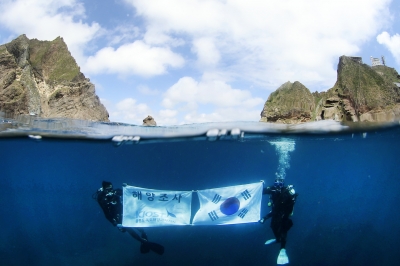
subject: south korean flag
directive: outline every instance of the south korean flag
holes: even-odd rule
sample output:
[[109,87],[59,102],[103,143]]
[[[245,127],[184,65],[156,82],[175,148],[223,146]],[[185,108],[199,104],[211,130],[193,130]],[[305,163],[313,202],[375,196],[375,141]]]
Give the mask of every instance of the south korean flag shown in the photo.
[[217,225],[234,224],[258,222],[260,218],[261,202],[262,198],[263,182],[258,182],[258,183],[211,189],[197,191],[200,203],[200,207],[195,216],[192,223],[194,225]]

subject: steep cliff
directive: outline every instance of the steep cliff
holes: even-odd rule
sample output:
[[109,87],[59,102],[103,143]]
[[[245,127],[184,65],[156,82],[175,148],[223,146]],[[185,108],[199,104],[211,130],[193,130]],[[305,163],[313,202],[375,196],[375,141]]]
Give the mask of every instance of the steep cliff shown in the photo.
[[[316,92],[312,94],[315,106],[309,104],[310,100],[306,97],[311,94],[307,88],[303,89],[303,96],[299,98],[299,93],[292,89],[286,93],[280,101],[288,105],[285,109],[295,108],[301,113],[305,113],[310,112],[311,119],[304,119],[299,122],[305,122],[323,119],[332,119],[338,121],[350,121],[355,122],[359,121],[363,122],[367,121],[372,122],[391,122],[400,117],[400,88],[395,83],[400,83],[400,77],[396,70],[392,68],[384,66],[377,66],[371,67],[354,60],[350,57],[342,56],[339,59],[337,74],[337,80],[334,86],[326,92]],[[274,91],[270,96],[265,104],[260,121],[294,123],[298,123],[299,119],[291,119],[284,115],[277,109],[271,109],[275,106],[270,98],[276,96]],[[292,106],[293,99],[298,99]],[[270,113],[265,111],[270,109]],[[280,86],[276,92],[280,90]]]
[[98,121],[108,121],[108,113],[95,93],[95,87],[80,71],[79,67],[70,53],[63,39],[59,37],[52,41],[40,41],[35,39],[29,40],[25,35],[21,35],[16,39],[4,45],[0,45],[0,110],[11,116],[22,114],[34,114],[44,118],[57,117],[62,117]]
[[315,101],[313,96],[310,92],[304,85],[297,81],[293,83],[288,81],[279,87],[275,92],[271,93],[267,100],[261,113],[261,122],[271,122],[291,124],[301,123],[310,121],[313,119],[315,106]]

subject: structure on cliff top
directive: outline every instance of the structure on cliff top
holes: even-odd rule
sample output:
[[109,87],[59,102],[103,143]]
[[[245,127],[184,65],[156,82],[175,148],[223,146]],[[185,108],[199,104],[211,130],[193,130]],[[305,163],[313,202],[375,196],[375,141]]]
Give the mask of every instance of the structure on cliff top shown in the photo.
[[59,37],[52,41],[40,41],[36,39],[29,40],[24,34],[9,43],[0,46],[0,110],[8,116],[13,116],[23,114],[32,114],[47,118],[60,117],[98,121],[108,121],[108,113],[96,94],[94,85],[80,71],[79,67],[69,51],[63,39]]
[[357,57],[351,56],[353,57],[348,57],[350,58],[354,61],[361,64],[363,63],[362,58],[363,57]]
[[384,57],[382,55],[381,59],[382,57],[382,62],[380,58],[375,58],[371,56],[370,58],[371,62],[371,66],[376,66],[385,65],[384,61]]

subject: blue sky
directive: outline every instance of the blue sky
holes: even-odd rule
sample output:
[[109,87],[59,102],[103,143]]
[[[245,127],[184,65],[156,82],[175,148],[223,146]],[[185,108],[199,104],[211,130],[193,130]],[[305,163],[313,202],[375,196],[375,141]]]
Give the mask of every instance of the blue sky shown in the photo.
[[338,59],[341,55],[362,56],[364,63],[370,64],[370,56],[377,57],[384,56],[387,65],[399,71],[400,61],[400,0],[279,0],[247,1],[231,0],[69,0],[0,0],[0,43],[4,44],[25,33],[29,39],[52,40],[59,36],[63,37],[82,72],[96,85],[96,92],[109,112],[111,121],[138,124],[148,115],[152,115],[160,126],[222,121],[258,121],[264,104],[270,93],[287,81],[299,81],[312,91],[326,91],[335,84]]

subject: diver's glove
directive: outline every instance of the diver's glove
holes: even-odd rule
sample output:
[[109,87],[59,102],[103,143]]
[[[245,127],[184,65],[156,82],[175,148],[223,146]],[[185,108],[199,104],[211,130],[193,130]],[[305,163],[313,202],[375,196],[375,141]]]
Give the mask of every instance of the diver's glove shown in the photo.
[[116,224],[117,228],[122,232],[126,232],[126,229],[121,225],[123,224]]

